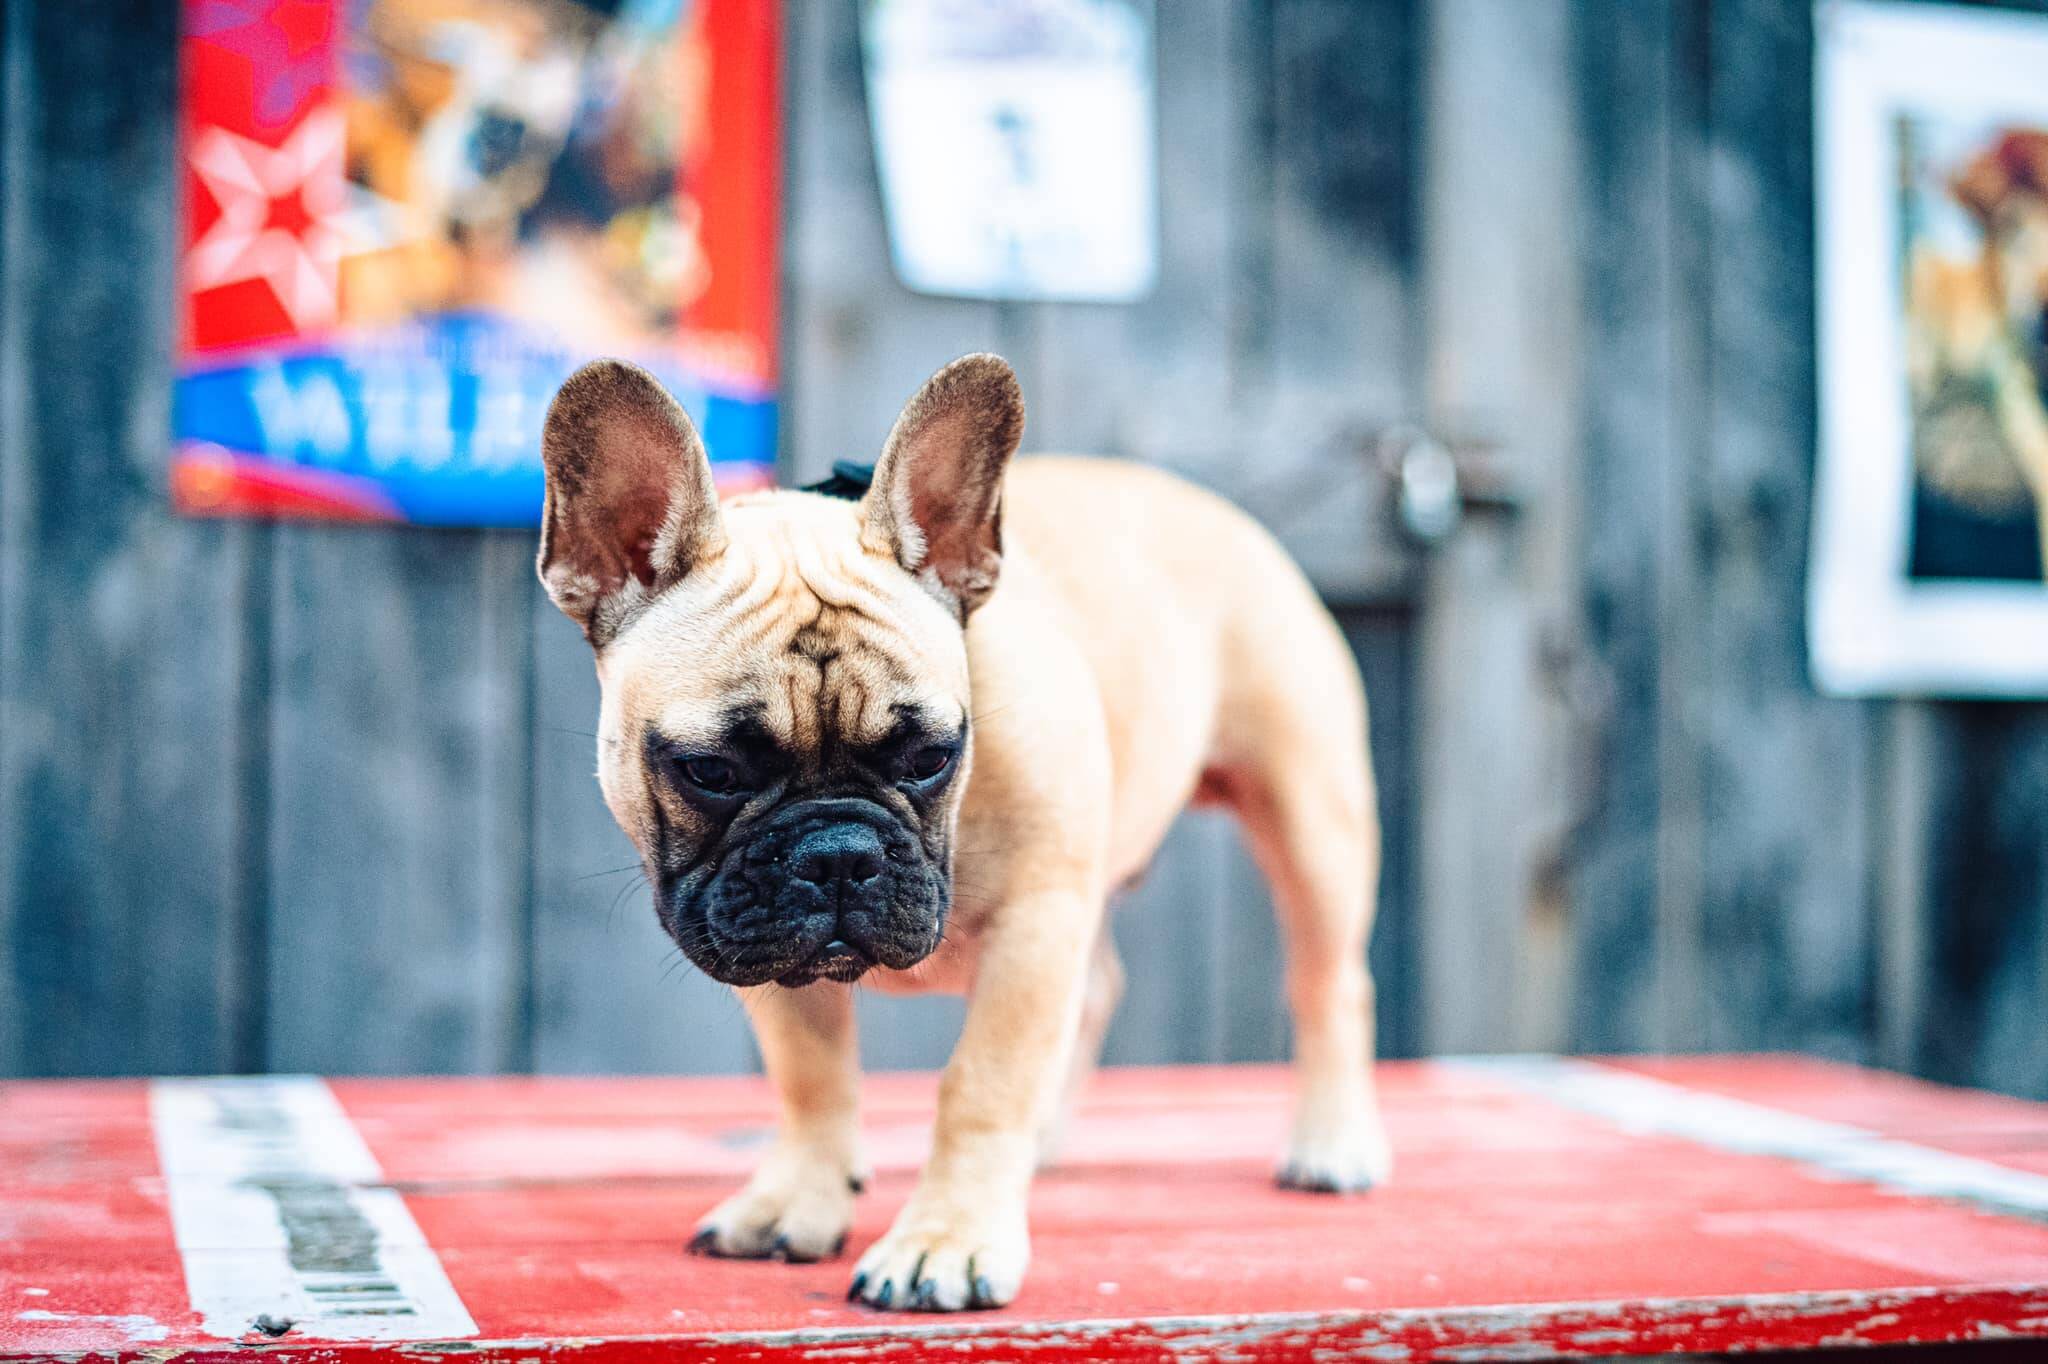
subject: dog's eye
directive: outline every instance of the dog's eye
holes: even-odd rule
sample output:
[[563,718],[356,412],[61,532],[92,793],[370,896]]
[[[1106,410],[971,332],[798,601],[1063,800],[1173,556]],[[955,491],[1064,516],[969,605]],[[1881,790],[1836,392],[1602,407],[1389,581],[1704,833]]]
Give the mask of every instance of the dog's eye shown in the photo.
[[732,763],[719,757],[705,755],[683,759],[679,765],[680,771],[688,782],[710,794],[733,794],[742,788],[740,774]]
[[930,781],[945,772],[955,759],[955,749],[945,745],[932,745],[911,755],[905,762],[905,774],[909,779],[919,781]]

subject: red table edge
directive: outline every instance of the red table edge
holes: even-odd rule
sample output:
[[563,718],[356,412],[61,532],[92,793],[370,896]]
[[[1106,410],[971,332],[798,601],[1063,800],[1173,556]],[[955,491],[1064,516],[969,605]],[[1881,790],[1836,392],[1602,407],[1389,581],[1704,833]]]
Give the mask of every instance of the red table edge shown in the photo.
[[813,1361],[869,1358],[1011,1359],[1023,1354],[1055,1364],[1218,1356],[1249,1360],[1340,1357],[1422,1360],[1499,1349],[1527,1359],[1756,1350],[1756,1328],[1770,1326],[1772,1350],[2048,1340],[2048,1283],[1954,1289],[1914,1289],[1584,1303],[1536,1303],[1491,1307],[1032,1322],[962,1319],[878,1322],[874,1327],[596,1338],[390,1342],[246,1342],[14,1356],[86,1364],[210,1364],[258,1360],[266,1364],[386,1364],[395,1357],[417,1363],[572,1360],[575,1364],[723,1364],[727,1361]]

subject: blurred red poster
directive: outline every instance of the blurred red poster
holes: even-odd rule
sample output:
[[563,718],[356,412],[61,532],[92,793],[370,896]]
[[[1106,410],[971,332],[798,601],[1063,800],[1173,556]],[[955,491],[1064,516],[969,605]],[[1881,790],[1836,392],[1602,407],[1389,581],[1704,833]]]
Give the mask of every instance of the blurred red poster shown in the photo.
[[700,423],[724,486],[766,486],[774,461],[779,136],[775,0],[184,0],[182,320],[171,487],[178,507],[196,514],[300,515],[445,524],[534,525],[542,496],[539,432],[552,391],[577,364],[603,354],[630,358],[661,375]]

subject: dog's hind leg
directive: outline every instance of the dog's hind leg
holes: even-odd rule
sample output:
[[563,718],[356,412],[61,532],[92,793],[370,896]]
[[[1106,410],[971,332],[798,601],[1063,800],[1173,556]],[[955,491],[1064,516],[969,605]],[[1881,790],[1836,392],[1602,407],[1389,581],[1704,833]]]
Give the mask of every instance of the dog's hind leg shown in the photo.
[[1252,776],[1233,783],[1233,802],[1276,902],[1286,947],[1286,987],[1294,1028],[1294,1059],[1298,1088],[1294,1124],[1276,1176],[1283,1186],[1319,1192],[1357,1192],[1383,1182],[1391,1175],[1392,1158],[1379,1113],[1373,1075],[1375,1052],[1374,990],[1365,956],[1377,880],[1378,830],[1369,792],[1363,802],[1339,789],[1353,782],[1318,782],[1298,769],[1285,782],[1269,783]]
[[1284,1186],[1326,1192],[1359,1191],[1387,1179],[1392,1165],[1373,1086],[1374,1040],[1373,986],[1365,958],[1378,878],[1379,833],[1360,693],[1351,662],[1333,633],[1292,653],[1289,672],[1257,670],[1236,709],[1237,756],[1204,774],[1203,786],[1236,813],[1275,900],[1286,949],[1286,990],[1293,1021],[1298,1097],[1291,1137],[1277,1175]]
[[1084,989],[1079,1024],[1061,1097],[1039,1133],[1038,1162],[1041,1168],[1055,1164],[1078,1103],[1099,1062],[1106,1032],[1125,990],[1126,975],[1111,932],[1108,913],[1103,914]]

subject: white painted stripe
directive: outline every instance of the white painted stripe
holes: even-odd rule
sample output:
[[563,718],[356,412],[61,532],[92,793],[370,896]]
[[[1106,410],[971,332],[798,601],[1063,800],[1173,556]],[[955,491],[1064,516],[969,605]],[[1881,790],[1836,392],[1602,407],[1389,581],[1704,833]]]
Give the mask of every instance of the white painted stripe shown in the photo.
[[1626,1131],[1681,1137],[1721,1150],[1776,1157],[1797,1162],[1819,1177],[1867,1183],[1903,1194],[1956,1201],[2001,1214],[2048,1222],[2048,1177],[1887,1137],[1869,1130],[1803,1116],[1586,1061],[1549,1055],[1451,1058],[1439,1063],[1474,1073],[1607,1120]]
[[260,1316],[293,1323],[288,1340],[417,1340],[473,1336],[477,1328],[398,1191],[382,1186],[382,1170],[327,1085],[316,1077],[157,1079],[151,1086],[151,1119],[192,1304],[210,1334],[231,1339],[247,1336]]

